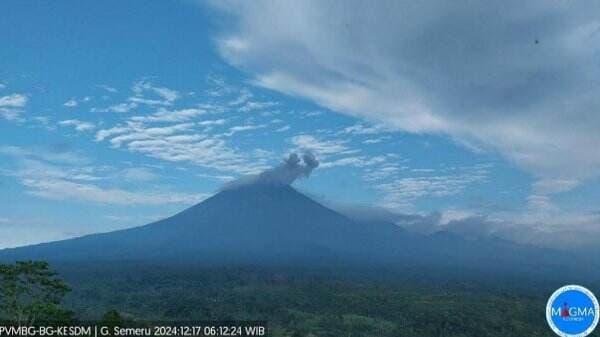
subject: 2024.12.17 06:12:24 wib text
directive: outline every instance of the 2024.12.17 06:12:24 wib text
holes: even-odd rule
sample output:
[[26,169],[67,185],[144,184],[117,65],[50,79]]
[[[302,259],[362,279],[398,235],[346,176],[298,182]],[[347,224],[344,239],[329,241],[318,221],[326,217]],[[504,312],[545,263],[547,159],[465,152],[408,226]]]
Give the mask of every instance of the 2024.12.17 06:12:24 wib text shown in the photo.
[[15,337],[86,337],[111,336],[136,337],[160,337],[183,336],[192,337],[215,336],[266,336],[268,331],[265,324],[259,324],[249,325],[206,325],[184,326],[163,326],[143,327],[75,326],[0,326],[0,336]]

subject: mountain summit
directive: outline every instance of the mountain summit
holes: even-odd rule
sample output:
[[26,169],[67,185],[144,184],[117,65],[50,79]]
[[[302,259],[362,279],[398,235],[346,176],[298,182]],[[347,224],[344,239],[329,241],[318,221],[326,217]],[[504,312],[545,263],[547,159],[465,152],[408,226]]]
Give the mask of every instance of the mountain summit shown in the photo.
[[131,261],[269,265],[273,264],[346,265],[438,266],[529,271],[559,265],[568,266],[572,258],[563,253],[521,245],[497,239],[469,240],[454,234],[439,233],[429,236],[408,232],[395,224],[383,222],[363,223],[352,220],[341,214],[318,203],[286,184],[270,181],[258,181],[231,187],[171,217],[140,227],[0,251],[0,260],[42,259],[52,261]]
[[233,187],[223,190],[202,202],[168,218],[144,226],[60,241],[0,251],[0,258],[29,258],[53,260],[158,260],[250,262],[254,263],[299,260],[319,260],[325,258],[377,259],[394,255],[397,240],[407,234],[404,230],[392,224],[365,225],[357,223],[301,194],[289,185],[276,182],[258,182]]

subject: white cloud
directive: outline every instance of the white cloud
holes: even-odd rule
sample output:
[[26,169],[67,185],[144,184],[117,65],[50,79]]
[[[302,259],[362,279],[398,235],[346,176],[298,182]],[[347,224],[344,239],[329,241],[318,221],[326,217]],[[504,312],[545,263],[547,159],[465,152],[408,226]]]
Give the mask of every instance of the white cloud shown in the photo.
[[227,83],[222,77],[211,75],[207,76],[207,82],[211,87],[205,91],[208,96],[217,98],[224,97],[230,95],[234,93],[239,93],[239,90],[235,87]]
[[107,85],[97,85],[97,87],[107,91],[107,92],[112,93],[116,93],[119,91],[115,88]]
[[321,156],[326,155],[338,154],[349,149],[345,144],[347,142],[340,140],[323,140],[311,135],[298,135],[290,138],[290,142],[301,150],[309,150]]
[[91,101],[92,98],[90,96],[86,96],[80,99],[72,98],[65,102],[65,103],[62,105],[70,108],[77,107],[80,103],[84,102],[83,103]]
[[353,167],[364,168],[375,165],[383,165],[390,159],[384,155],[357,155],[363,151],[357,148],[350,147],[349,142],[341,139],[323,139],[312,135],[302,134],[287,139],[291,144],[295,146],[295,151],[310,151],[316,154],[320,161],[319,169],[327,169],[337,167]]
[[228,175],[215,175],[203,174],[201,173],[196,175],[201,178],[205,178],[214,179],[223,182],[229,182],[235,180],[235,177]]
[[49,162],[61,164],[78,165],[85,165],[90,161],[87,157],[77,152],[63,151],[52,151],[47,148],[31,148],[31,149],[15,146],[0,146],[0,154],[5,155],[22,158],[28,158],[41,159]]
[[256,110],[260,110],[272,107],[278,104],[275,102],[265,102],[251,101],[247,101],[243,103],[243,104],[239,109],[238,107],[238,111],[243,112],[248,112]]
[[170,102],[174,101],[180,97],[180,95],[177,91],[162,87],[152,87],[152,90],[166,101]]
[[151,169],[143,167],[134,167],[132,168],[128,168],[123,170],[118,176],[128,181],[140,181],[142,182],[156,180],[159,176],[152,171]]
[[439,221],[440,225],[446,225],[450,223],[450,222],[454,222],[463,220],[477,216],[478,215],[472,212],[473,211],[458,209],[449,209],[442,211],[441,216]]
[[131,128],[129,127],[120,126],[116,126],[111,128],[99,130],[96,134],[95,139],[95,141],[102,141],[106,138],[125,133],[131,130]]
[[21,168],[12,175],[22,179],[49,180],[65,179],[67,180],[79,182],[85,182],[101,180],[102,178],[94,173],[93,168],[80,166],[60,165],[60,166],[56,163],[50,163],[39,160],[44,158],[40,156],[32,156],[33,158],[18,158]]
[[[150,82],[145,80],[141,80],[134,83],[132,87],[132,91],[134,92],[134,96],[130,97],[128,100],[131,102],[150,105],[170,105],[176,100],[181,97],[178,91],[163,87],[156,86]],[[148,92],[152,93],[160,99],[149,99],[144,97],[143,95]]]
[[231,136],[237,133],[247,131],[265,128],[268,125],[264,124],[261,124],[257,125],[242,125],[231,127],[228,132],[223,135],[227,136]]
[[535,1],[524,4],[516,0],[494,4],[449,5],[442,1],[416,3],[392,1],[380,1],[374,4],[361,1],[339,2],[308,1],[296,2],[256,2],[230,1],[212,2],[216,7],[226,12],[235,20],[218,40],[221,53],[232,64],[254,74],[256,84],[291,95],[305,97],[329,109],[383,124],[391,128],[416,133],[446,134],[471,148],[497,151],[541,181],[538,186],[547,185],[547,181],[567,179],[574,183],[562,184],[557,189],[542,187],[548,193],[563,191],[600,175],[600,153],[596,148],[600,141],[600,84],[600,64],[596,61],[600,46],[599,21],[593,13],[600,11],[597,4]]
[[[255,174],[268,167],[268,158],[258,157],[251,153],[242,153],[217,136],[201,132],[195,129],[196,126],[219,125],[225,121],[212,121],[206,124],[192,122],[172,124],[158,127],[151,127],[143,123],[130,119],[126,125],[121,125],[106,129],[99,130],[95,137],[96,141],[103,141],[107,140],[116,148],[122,147],[132,152],[144,154],[150,157],[171,162],[187,162],[192,164],[225,172],[240,174]],[[233,127],[228,133],[248,131],[250,126]],[[251,129],[265,126],[252,124]]]
[[579,181],[575,179],[567,179],[554,178],[550,179],[541,179],[535,182],[533,187],[537,194],[546,194],[563,192],[568,191],[579,185]]
[[391,131],[389,128],[382,125],[367,125],[363,123],[357,123],[353,125],[345,128],[339,133],[342,134],[367,135],[378,135],[382,133]]
[[134,102],[128,102],[126,103],[121,103],[115,104],[106,108],[94,108],[90,111],[95,112],[107,112],[124,113],[128,112],[138,107],[138,104]]
[[[18,169],[13,171],[5,171],[1,174],[16,177],[25,188],[27,193],[47,199],[62,200],[69,200],[120,205],[152,205],[175,204],[192,204],[200,201],[208,195],[198,194],[144,190],[128,190],[117,188],[111,188],[100,186],[97,182],[104,180],[111,179],[111,176],[98,176],[96,171],[103,171],[95,167],[76,165],[59,165],[41,161],[45,157],[25,149],[17,147],[2,147],[0,153],[13,156],[17,159]],[[118,181],[124,179],[142,181],[146,181],[154,179],[153,173],[143,168],[129,168],[112,177]]]
[[22,180],[23,185],[27,187],[30,194],[48,199],[84,201],[107,204],[126,205],[153,205],[176,204],[191,204],[199,202],[207,196],[198,193],[197,195],[171,192],[156,192],[142,191],[136,192],[112,188],[103,188],[93,184],[79,183],[67,180],[59,179],[54,180],[44,179],[29,179],[27,178]]
[[10,94],[12,95],[0,96],[0,116],[7,120],[18,120],[23,107],[27,104],[28,100],[28,96],[23,94]]
[[133,97],[129,97],[128,100],[129,101],[134,104],[142,104],[154,106],[159,105],[171,105],[170,101],[155,99],[150,99],[134,96]]
[[198,122],[197,125],[202,126],[207,126],[222,125],[226,123],[226,120],[224,119],[219,119],[215,120],[206,120]]
[[234,105],[234,106],[243,104],[253,97],[253,95],[250,91],[246,89],[242,89],[240,92],[239,96],[233,100],[229,102],[229,105]]
[[323,161],[319,167],[324,169],[326,168],[330,168],[342,166],[365,167],[384,163],[386,160],[386,156],[377,156],[371,157],[365,156],[351,157],[345,157],[329,161]]
[[197,108],[187,108],[189,109],[172,110],[160,109],[155,113],[151,115],[147,116],[135,116],[131,118],[132,121],[141,122],[181,122],[190,120],[196,117],[207,113],[207,111],[203,109]]
[[19,110],[12,109],[0,108],[0,117],[1,117],[7,120],[12,121],[19,120],[20,112]]
[[488,174],[487,169],[482,166],[477,166],[461,169],[462,172],[458,172],[450,174],[434,174],[405,177],[400,175],[404,170],[396,166],[383,166],[385,167],[375,169],[365,176],[366,180],[372,183],[375,189],[382,193],[381,206],[387,207],[391,209],[400,209],[407,210],[413,208],[416,200],[423,198],[436,198],[456,195],[462,193],[466,187],[472,184],[481,182],[486,180]]
[[69,107],[74,107],[78,106],[78,101],[73,98],[70,99],[63,104],[64,106]]
[[535,211],[547,211],[556,209],[556,207],[548,196],[540,195],[529,195],[531,196],[527,197],[527,201],[529,208]]
[[[129,123],[129,127],[125,130],[128,133],[117,136],[111,139],[111,144],[116,147],[120,147],[122,143],[136,140],[155,139],[159,140],[164,137],[183,131],[189,131],[194,125],[194,123],[182,123],[159,127],[147,127],[143,124],[139,123]],[[117,128],[114,128],[106,130],[105,134],[111,131],[115,132],[120,130]],[[96,137],[98,140],[98,133]]]
[[287,131],[291,129],[291,126],[289,125],[285,125],[275,130],[275,132],[283,132]]
[[73,119],[69,120],[64,120],[57,123],[61,126],[70,126],[76,128],[74,129],[80,132],[94,130],[96,126],[93,123],[89,122],[81,121],[76,119]]
[[362,142],[364,144],[377,144],[382,142],[390,138],[386,137],[378,137],[376,138],[371,138],[367,139]]
[[26,95],[20,94],[13,94],[9,95],[0,97],[0,107],[5,108],[21,108],[25,106],[27,104],[28,98]]

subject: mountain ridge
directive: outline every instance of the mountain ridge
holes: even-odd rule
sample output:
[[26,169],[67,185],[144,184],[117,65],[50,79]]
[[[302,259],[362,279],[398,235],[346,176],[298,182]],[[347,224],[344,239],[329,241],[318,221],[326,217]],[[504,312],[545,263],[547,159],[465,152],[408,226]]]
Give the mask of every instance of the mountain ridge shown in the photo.
[[569,256],[551,250],[494,240],[468,240],[455,234],[438,233],[430,236],[410,232],[390,222],[360,223],[324,206],[286,184],[268,183],[255,183],[222,190],[202,202],[164,219],[142,226],[105,233],[92,234],[76,238],[16,248],[0,250],[0,260],[37,259],[66,262],[73,261],[172,261],[214,264],[324,264],[412,266],[424,265],[528,271],[542,269],[551,269],[553,265],[569,266]]

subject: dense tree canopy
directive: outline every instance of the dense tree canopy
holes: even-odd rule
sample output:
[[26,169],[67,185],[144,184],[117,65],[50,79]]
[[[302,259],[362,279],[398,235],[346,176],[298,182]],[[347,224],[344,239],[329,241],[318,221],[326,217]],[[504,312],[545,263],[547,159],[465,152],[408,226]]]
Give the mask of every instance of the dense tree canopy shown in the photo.
[[62,307],[61,302],[70,289],[64,282],[56,277],[56,273],[51,270],[47,262],[39,261],[22,261],[12,264],[0,264],[0,318],[7,321],[20,325],[24,324],[29,325],[45,322],[69,322],[73,316],[73,312]]

